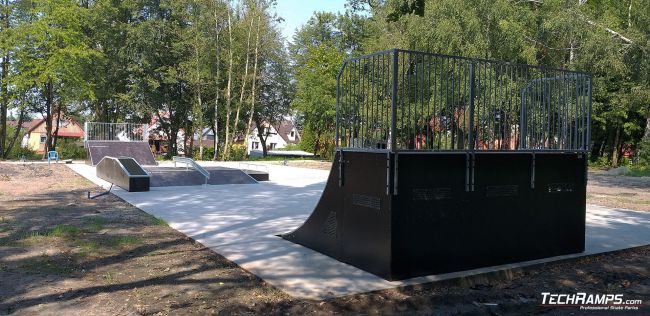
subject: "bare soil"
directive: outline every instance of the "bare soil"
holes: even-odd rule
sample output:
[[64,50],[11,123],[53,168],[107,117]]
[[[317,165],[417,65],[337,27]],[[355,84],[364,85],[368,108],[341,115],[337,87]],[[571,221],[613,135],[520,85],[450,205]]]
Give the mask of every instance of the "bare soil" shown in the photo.
[[614,208],[622,208],[640,211],[650,211],[650,177],[640,177],[618,176],[607,175],[604,171],[594,171],[589,173],[588,177],[587,196],[587,203],[601,205]]
[[[495,315],[548,314],[602,314],[571,307],[541,307],[541,292],[562,293],[623,293],[626,299],[642,299],[644,305],[637,310],[619,312],[626,315],[650,314],[650,246],[641,247],[618,252],[473,277],[349,296],[323,301],[295,299],[273,287],[209,249],[167,226],[165,222],[155,218],[112,195],[87,200],[87,191],[100,192],[98,188],[63,165],[12,164],[0,163],[0,314],[38,315],[175,315],[194,314],[247,315],[328,315],[332,314],[371,315],[415,314],[424,315],[490,314]],[[603,191],[624,190],[644,197],[648,187],[622,179],[601,178],[600,182],[591,178],[600,190],[610,184],[617,187]]]

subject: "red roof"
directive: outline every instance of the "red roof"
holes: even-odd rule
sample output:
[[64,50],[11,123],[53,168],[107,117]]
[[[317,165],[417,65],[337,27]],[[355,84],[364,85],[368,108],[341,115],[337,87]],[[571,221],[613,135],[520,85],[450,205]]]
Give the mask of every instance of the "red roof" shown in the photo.
[[60,137],[78,137],[80,138],[84,136],[83,132],[62,132],[60,131],[59,133],[55,133],[53,132],[54,135]]

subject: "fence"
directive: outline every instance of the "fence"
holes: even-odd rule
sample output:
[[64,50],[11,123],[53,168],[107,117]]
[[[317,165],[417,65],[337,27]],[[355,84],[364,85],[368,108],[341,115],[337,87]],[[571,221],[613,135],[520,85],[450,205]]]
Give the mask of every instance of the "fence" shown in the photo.
[[86,122],[84,125],[84,143],[91,141],[119,141],[142,142],[148,142],[149,135],[148,134],[148,124],[126,123],[114,123],[92,122]]
[[336,147],[350,148],[432,151],[545,151],[588,152],[590,133],[591,93],[591,76],[587,73],[480,59],[473,59],[396,49],[346,60],[337,77],[337,114]]

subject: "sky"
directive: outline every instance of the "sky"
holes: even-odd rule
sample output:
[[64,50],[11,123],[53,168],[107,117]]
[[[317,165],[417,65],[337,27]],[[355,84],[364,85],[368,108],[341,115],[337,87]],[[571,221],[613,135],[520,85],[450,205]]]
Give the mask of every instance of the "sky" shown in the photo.
[[337,12],[344,13],[346,0],[277,0],[277,5],[275,9],[276,14],[285,20],[279,25],[286,40],[291,41],[295,30],[307,22],[314,12],[319,11],[323,11],[336,13]]

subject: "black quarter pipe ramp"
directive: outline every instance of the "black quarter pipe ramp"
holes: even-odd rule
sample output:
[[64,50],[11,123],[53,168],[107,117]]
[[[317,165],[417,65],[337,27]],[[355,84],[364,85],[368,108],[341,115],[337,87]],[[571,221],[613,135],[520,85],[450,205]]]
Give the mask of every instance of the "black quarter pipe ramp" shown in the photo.
[[585,209],[591,98],[591,76],[587,73],[394,49],[345,61],[337,80],[337,124],[335,141],[338,147],[325,189],[313,213],[302,226],[282,237],[390,280],[437,274],[582,252],[585,246]]

